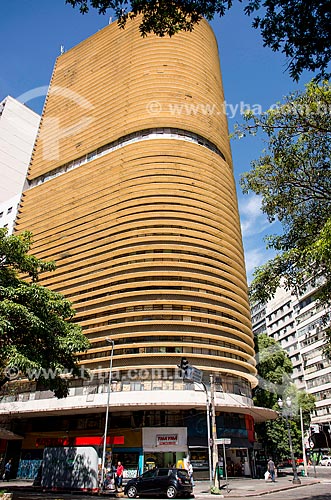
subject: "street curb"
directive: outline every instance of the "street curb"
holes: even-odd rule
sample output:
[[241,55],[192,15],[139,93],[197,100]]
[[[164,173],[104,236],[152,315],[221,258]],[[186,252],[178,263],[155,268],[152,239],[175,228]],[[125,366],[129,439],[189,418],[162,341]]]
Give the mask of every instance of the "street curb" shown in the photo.
[[[278,485],[273,488],[271,483],[267,486],[268,483],[264,484],[260,483],[260,487],[265,489],[253,491],[252,488],[254,485],[247,481],[247,487],[236,488],[235,485],[230,484],[229,493],[224,490],[219,494],[213,494],[206,488],[208,488],[207,484],[198,486],[203,490],[194,492],[191,498],[195,498],[197,500],[217,500],[217,498],[228,499],[236,498],[237,499],[243,498],[258,497],[275,493],[279,493],[299,487],[310,486],[324,482],[316,478],[300,484],[287,483],[282,485]],[[123,497],[123,493],[112,491],[106,491],[102,493],[93,493],[77,491],[74,492],[65,490],[61,492],[48,491],[50,494],[49,498],[55,500],[54,495],[63,494],[65,499],[69,495],[75,496],[78,500],[85,496],[88,500],[93,498],[103,500],[109,499],[110,500]],[[6,485],[6,489],[15,494],[18,492],[41,493],[46,493],[40,486],[22,485]],[[246,491],[248,487],[250,491]]]
[[271,490],[265,490],[261,492],[249,494],[245,495],[245,497],[256,496],[260,496],[269,494],[276,493],[283,491],[286,491],[292,489],[297,488],[314,485],[315,484],[320,483],[320,481],[316,481],[318,482],[314,482],[302,484],[294,484]]
[[204,498],[209,499],[224,498],[253,497],[267,495],[301,487],[310,486],[321,483],[318,481],[314,481],[309,483],[301,484],[293,484],[276,488],[271,490],[271,489],[261,491],[251,492],[245,494],[241,494],[236,490],[232,490],[228,493],[225,492],[221,494],[202,493],[194,494],[194,498]]

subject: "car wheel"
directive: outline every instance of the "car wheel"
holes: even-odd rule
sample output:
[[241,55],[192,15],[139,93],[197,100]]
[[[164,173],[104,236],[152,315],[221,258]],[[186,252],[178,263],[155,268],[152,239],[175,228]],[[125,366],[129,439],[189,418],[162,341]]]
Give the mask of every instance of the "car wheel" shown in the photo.
[[166,494],[168,499],[174,499],[177,495],[177,491],[175,487],[173,486],[169,486],[167,489],[167,490]]
[[127,494],[128,498],[135,498],[137,495],[137,488],[134,486],[130,486],[127,491]]

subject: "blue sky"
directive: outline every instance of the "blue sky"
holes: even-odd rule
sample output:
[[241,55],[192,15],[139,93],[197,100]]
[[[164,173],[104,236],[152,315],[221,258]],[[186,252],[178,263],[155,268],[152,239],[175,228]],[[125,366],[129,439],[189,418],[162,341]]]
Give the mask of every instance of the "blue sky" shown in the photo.
[[[99,16],[95,10],[84,16],[61,0],[2,0],[0,43],[2,51],[0,70],[0,101],[8,95],[18,98],[23,94],[39,87],[48,86],[56,57],[59,56],[61,44],[67,50],[108,24],[109,16]],[[241,6],[235,3],[235,7],[222,19],[216,18],[212,23],[218,42],[225,95],[228,111],[229,131],[233,129],[234,123],[242,121],[241,110],[248,106],[260,105],[265,110],[293,90],[302,90],[312,75],[305,74],[297,85],[292,81],[286,72],[286,59],[282,54],[273,52],[263,46],[259,32],[251,27],[251,19],[244,16]],[[263,239],[266,233],[275,232],[276,228],[272,227],[261,212],[259,199],[252,195],[242,195],[239,185],[237,189],[242,225],[247,271],[249,281],[254,267],[261,264],[271,257],[272,253],[266,251]],[[262,140],[257,137],[231,141],[235,176],[237,183],[241,173],[249,169],[251,161],[259,156],[263,146]],[[39,113],[42,111],[43,97],[31,100],[26,104]]]

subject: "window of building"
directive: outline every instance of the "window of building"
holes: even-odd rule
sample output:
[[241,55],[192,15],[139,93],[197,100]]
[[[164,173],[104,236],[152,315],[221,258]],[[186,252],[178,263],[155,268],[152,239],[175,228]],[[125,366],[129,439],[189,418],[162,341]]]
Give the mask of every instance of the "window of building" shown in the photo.
[[7,211],[7,214],[10,214],[12,211],[12,207],[9,207]]

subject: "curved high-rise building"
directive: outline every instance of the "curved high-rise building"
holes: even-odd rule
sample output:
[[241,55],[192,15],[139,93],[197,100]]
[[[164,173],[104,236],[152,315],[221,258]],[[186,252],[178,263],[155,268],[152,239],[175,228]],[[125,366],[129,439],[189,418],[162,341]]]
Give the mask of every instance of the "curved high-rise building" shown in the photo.
[[[106,406],[107,377],[112,368],[109,434],[125,436],[111,452],[143,467],[150,461],[164,465],[190,456],[197,468],[203,469],[208,462],[204,407],[206,394],[201,385],[183,381],[177,366],[184,357],[202,375],[207,397],[211,373],[215,382],[213,388],[218,434],[232,438],[233,449],[250,449],[253,441],[253,419],[262,420],[267,414],[252,407],[251,390],[257,383],[241,234],[216,40],[210,26],[203,20],[192,33],[181,33],[171,38],[140,37],[137,21],[129,21],[124,31],[113,23],[59,57],[55,65],[16,226],[18,231],[29,229],[34,235],[33,253],[39,258],[56,260],[57,270],[43,277],[42,284],[62,293],[74,303],[76,316],[91,344],[88,353],[78,353],[81,366],[92,371],[90,379],[73,381],[69,397],[62,402],[50,397],[42,413],[35,401],[26,400],[17,411],[36,422],[48,414],[60,419],[67,414],[72,439],[82,434],[73,422],[80,414],[99,423],[89,428],[92,435],[101,435]],[[59,436],[44,424],[46,436],[40,447]],[[232,454],[231,461],[247,458],[245,473],[250,474],[248,455]],[[23,450],[31,445],[31,431],[23,442]]]

